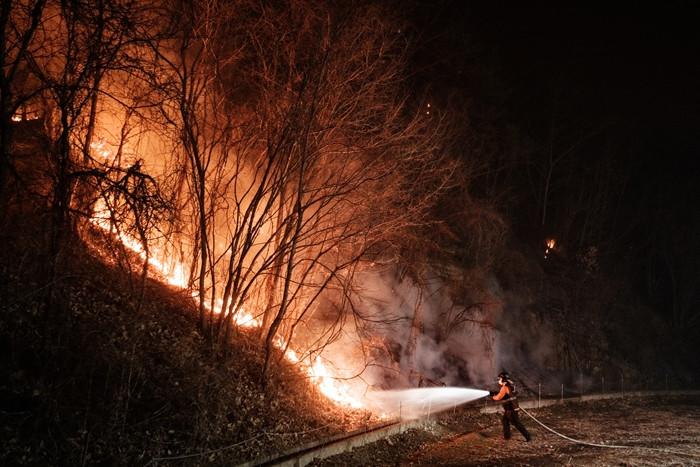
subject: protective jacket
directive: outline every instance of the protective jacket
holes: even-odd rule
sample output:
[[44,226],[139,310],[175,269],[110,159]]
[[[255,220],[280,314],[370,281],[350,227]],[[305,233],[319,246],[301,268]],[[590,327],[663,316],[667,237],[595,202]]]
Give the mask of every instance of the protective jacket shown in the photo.
[[512,411],[519,407],[516,400],[509,400],[514,399],[515,395],[515,391],[513,385],[509,383],[505,383],[507,384],[502,385],[500,391],[494,397],[493,395],[493,400],[499,401],[501,400],[508,401],[504,403],[504,410],[508,411],[508,410]]

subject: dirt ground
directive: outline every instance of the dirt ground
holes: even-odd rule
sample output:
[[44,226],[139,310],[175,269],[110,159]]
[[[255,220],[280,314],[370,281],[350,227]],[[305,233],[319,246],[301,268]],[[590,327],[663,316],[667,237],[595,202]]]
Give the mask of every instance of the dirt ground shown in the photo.
[[565,404],[528,411],[544,424],[571,438],[591,443],[622,446],[626,447],[596,447],[572,442],[552,433],[521,412],[521,419],[534,438],[529,443],[515,430],[511,440],[502,440],[500,414],[479,414],[476,409],[467,407],[442,417],[432,430],[408,432],[327,460],[315,465],[369,465],[424,466],[446,465],[461,466],[501,466],[505,465],[532,466],[584,465],[589,466],[679,466],[700,465],[700,397],[694,396],[689,398],[667,397],[628,398]]

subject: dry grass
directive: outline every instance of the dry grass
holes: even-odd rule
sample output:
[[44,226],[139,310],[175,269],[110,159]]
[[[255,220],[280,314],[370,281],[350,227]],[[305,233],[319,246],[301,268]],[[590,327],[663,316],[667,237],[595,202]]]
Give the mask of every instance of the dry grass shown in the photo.
[[344,411],[325,400],[299,369],[282,360],[275,370],[265,392],[260,388],[259,373],[262,357],[256,337],[243,332],[237,334],[228,359],[213,356],[195,325],[195,306],[186,294],[150,280],[146,282],[142,302],[138,279],[113,265],[107,265],[89,254],[80,242],[75,242],[62,266],[55,309],[45,310],[39,272],[43,259],[25,246],[21,236],[14,236],[14,247],[3,250],[0,266],[3,304],[0,319],[0,370],[0,465],[147,465],[225,465],[279,452],[306,442],[354,428],[365,422],[365,413]]

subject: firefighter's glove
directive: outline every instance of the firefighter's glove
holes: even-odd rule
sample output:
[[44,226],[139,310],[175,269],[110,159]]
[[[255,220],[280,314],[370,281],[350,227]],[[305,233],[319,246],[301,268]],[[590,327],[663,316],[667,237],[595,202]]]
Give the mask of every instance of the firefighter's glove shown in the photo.
[[489,396],[493,397],[494,396],[498,394],[498,391],[490,390],[489,392]]

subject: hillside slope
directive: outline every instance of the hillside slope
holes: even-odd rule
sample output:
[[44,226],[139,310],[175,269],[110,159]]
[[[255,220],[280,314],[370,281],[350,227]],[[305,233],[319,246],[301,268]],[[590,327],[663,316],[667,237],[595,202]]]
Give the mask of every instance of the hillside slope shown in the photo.
[[212,356],[196,328],[194,303],[183,293],[148,279],[141,290],[139,279],[114,265],[108,265],[93,256],[77,238],[64,255],[56,288],[57,304],[49,310],[44,305],[46,287],[39,286],[45,265],[36,244],[41,228],[41,215],[13,223],[14,229],[4,232],[0,272],[2,306],[0,315],[0,465],[145,465],[153,461],[182,458],[186,465],[221,465],[277,452],[296,444],[349,429],[367,421],[364,413],[348,413],[330,404],[299,370],[282,359],[265,392],[260,388],[259,373],[262,356],[253,336],[240,331],[227,359]]

